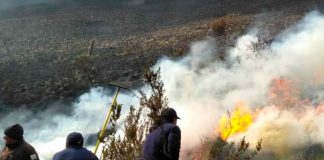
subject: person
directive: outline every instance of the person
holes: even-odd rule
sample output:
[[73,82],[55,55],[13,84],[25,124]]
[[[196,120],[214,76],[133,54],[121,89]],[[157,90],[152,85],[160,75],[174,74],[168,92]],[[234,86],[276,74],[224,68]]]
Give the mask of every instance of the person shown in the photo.
[[95,154],[83,147],[84,139],[81,133],[76,132],[72,132],[67,136],[66,143],[66,149],[63,150],[57,153],[53,156],[53,160],[98,160],[97,156]]
[[177,120],[180,119],[177,115],[176,111],[172,108],[168,108],[161,112],[162,123],[163,124],[159,126],[150,133],[148,134],[143,147],[143,159],[146,160],[177,160],[179,159],[179,155],[181,143],[181,131],[179,127],[177,125]]
[[33,146],[32,146],[24,140],[23,133],[24,135],[24,130],[22,126],[19,124],[15,124],[5,129],[4,134],[6,135],[3,137],[5,141],[5,146],[2,151],[0,156],[0,160],[39,160],[39,159],[38,155]]

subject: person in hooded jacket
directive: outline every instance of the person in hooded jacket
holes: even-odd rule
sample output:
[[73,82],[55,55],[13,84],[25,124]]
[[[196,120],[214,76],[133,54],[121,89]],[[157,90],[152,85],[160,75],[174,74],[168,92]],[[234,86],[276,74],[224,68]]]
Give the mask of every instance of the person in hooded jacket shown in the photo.
[[5,146],[2,151],[0,156],[0,160],[39,160],[38,155],[34,148],[29,143],[25,141],[23,136],[24,132],[24,131],[23,127],[19,124],[14,124],[6,129],[4,132],[5,136],[3,137],[5,141]]
[[141,157],[145,160],[177,160],[179,159],[179,155],[181,143],[181,132],[180,128],[176,125],[177,123],[177,119],[180,119],[177,115],[176,111],[172,108],[168,108],[163,111],[161,115],[162,121],[162,125],[159,126],[150,133],[148,134],[144,143],[143,150],[143,157]]
[[63,150],[59,152],[54,155],[53,160],[98,160],[97,156],[95,154],[83,147],[84,139],[81,133],[76,132],[72,132],[67,136],[66,143],[66,149]]

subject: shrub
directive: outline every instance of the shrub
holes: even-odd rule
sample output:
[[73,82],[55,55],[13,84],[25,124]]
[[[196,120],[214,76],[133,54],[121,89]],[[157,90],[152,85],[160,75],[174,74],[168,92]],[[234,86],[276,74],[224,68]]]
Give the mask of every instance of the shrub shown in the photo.
[[160,79],[160,70],[154,71],[150,70],[146,70],[144,74],[145,81],[151,88],[151,95],[147,96],[144,92],[140,92],[141,94],[140,101],[140,105],[138,109],[132,106],[131,107],[128,115],[123,126],[124,136],[116,135],[116,130],[117,128],[116,123],[120,116],[121,105],[113,105],[113,111],[111,122],[112,128],[108,135],[105,136],[106,141],[102,151],[102,155],[101,159],[110,160],[130,160],[139,159],[141,156],[144,137],[148,132],[150,127],[153,126],[160,125],[161,121],[159,117],[162,110],[167,107],[167,100],[164,96],[163,82]]
[[237,146],[234,142],[228,143],[219,138],[218,137],[215,142],[214,142],[210,151],[210,155],[211,159],[220,160],[239,160],[243,159],[245,160],[249,160],[253,159],[254,156],[258,154],[258,153],[262,148],[261,146],[262,140],[259,140],[256,146],[254,151],[251,151],[248,149],[250,144],[243,138]]
[[226,28],[226,19],[224,17],[220,17],[222,18],[217,19],[213,22],[212,23],[211,27],[214,33],[218,34],[216,35],[221,35],[225,34]]
[[163,89],[164,85],[162,81],[161,80],[160,73],[160,69],[156,70],[158,71],[153,71],[148,69],[144,71],[144,75],[145,83],[150,86],[151,91],[151,95],[148,97],[144,92],[140,91],[141,96],[140,100],[140,104],[143,109],[148,112],[145,116],[147,116],[147,125],[151,127],[150,129],[154,129],[155,127],[160,125],[161,123],[160,115],[163,110],[168,107],[168,101],[166,97],[164,95],[165,90]]
[[234,14],[231,14],[216,18],[215,20],[211,22],[210,27],[215,34],[218,35],[227,35],[232,34],[235,32],[241,32],[246,29],[246,28],[252,20],[251,16],[247,15],[240,15]]
[[94,58],[89,55],[83,54],[76,57],[75,58],[73,64],[75,72],[74,74],[77,80],[78,79],[86,79],[91,82],[94,78],[94,76],[96,72],[96,70],[94,66]]
[[137,109],[136,109],[132,106],[131,105],[130,110],[130,111],[125,121],[123,129],[125,134],[124,137],[119,136],[117,137],[115,132],[109,136],[107,141],[106,142],[102,152],[102,159],[109,160],[130,160],[139,159],[141,155],[142,151],[142,142],[144,137],[145,125],[143,125],[140,121],[142,110],[141,108]]

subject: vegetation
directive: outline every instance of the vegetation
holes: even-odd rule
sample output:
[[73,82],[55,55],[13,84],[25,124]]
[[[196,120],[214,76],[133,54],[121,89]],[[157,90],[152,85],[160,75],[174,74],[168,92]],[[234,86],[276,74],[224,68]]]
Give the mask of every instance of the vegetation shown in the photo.
[[243,138],[238,145],[234,145],[236,144],[234,142],[228,143],[230,144],[226,143],[220,139],[217,139],[214,143],[210,151],[210,155],[212,159],[219,160],[250,160],[254,158],[254,156],[258,154],[258,153],[262,148],[261,146],[262,140],[259,140],[256,146],[255,147],[255,151],[251,151],[248,149],[250,144]]
[[[42,4],[25,7],[16,18],[12,18],[3,10],[0,15],[0,74],[5,76],[0,77],[0,94],[4,103],[18,106],[22,105],[33,106],[36,102],[45,104],[51,101],[74,98],[93,85],[101,85],[110,82],[124,82],[130,85],[136,85],[143,73],[142,64],[151,61],[155,61],[162,55],[177,57],[183,56],[187,53],[191,42],[202,40],[206,37],[213,37],[217,34],[217,45],[222,53],[230,46],[237,37],[244,33],[255,16],[237,13],[223,16],[214,16],[224,14],[224,10],[212,10],[200,9],[196,16],[186,16],[193,13],[189,10],[162,9],[156,12],[155,8],[161,8],[161,4],[150,1],[151,5],[143,5],[144,9],[135,10],[130,8],[118,7],[113,10],[101,9],[105,0],[95,0],[91,3],[101,4],[97,6],[82,5],[78,7],[66,7],[54,6],[50,8],[49,4]],[[287,26],[299,18],[293,15],[285,15],[286,18],[276,18],[276,27],[269,28],[276,29],[283,24]],[[89,50],[89,42],[96,41],[91,57],[86,55]],[[122,4],[126,1],[110,0],[106,3],[117,3]],[[78,4],[89,3],[84,0],[78,0]],[[200,7],[204,8],[212,4],[208,3]],[[153,11],[160,14],[145,14]],[[233,13],[237,8],[225,13]],[[167,3],[178,3],[169,0]],[[60,14],[52,14],[59,10]],[[192,3],[182,3],[190,6]],[[44,12],[39,10],[45,7]],[[169,15],[180,15],[175,17]],[[220,58],[227,56],[223,54]],[[214,3],[215,7],[219,5]],[[45,10],[49,12],[44,14]],[[211,13],[216,11],[220,13]],[[275,24],[270,22],[268,24]]]
[[75,70],[74,77],[77,79],[84,79],[89,81],[90,83],[94,78],[94,77],[96,70],[94,66],[93,57],[90,56],[92,55],[84,54],[82,55],[76,56],[75,60],[74,61],[74,72]]
[[226,18],[222,17],[222,18],[217,19],[213,22],[211,27],[214,32],[219,35],[221,35],[225,33],[226,25],[227,21],[226,23]]
[[144,76],[146,84],[150,86],[151,90],[150,96],[143,92],[140,92],[141,95],[140,100],[140,105],[137,109],[131,105],[128,116],[127,116],[122,129],[124,133],[123,137],[115,133],[118,128],[119,127],[115,124],[120,117],[120,110],[119,110],[122,105],[114,105],[112,117],[111,121],[112,127],[111,131],[106,136],[105,146],[102,151],[102,155],[101,159],[108,160],[132,160],[141,158],[142,148],[142,144],[144,140],[145,135],[155,126],[160,125],[161,121],[159,117],[160,117],[161,111],[167,107],[167,100],[164,94],[163,83],[160,79],[160,70],[154,71],[146,70]]
[[137,159],[141,156],[142,146],[142,142],[144,138],[145,126],[145,125],[140,122],[141,115],[142,113],[142,108],[136,109],[132,106],[131,107],[128,115],[126,118],[125,123],[123,129],[125,134],[122,138],[120,135],[116,135],[116,128],[115,124],[113,127],[115,132],[110,132],[110,135],[107,135],[107,141],[105,142],[105,146],[102,151],[102,155],[101,159],[110,160],[132,160]]
[[251,22],[252,21],[252,17],[250,16],[245,16],[234,14],[230,14],[220,17],[216,18],[211,22],[210,26],[212,30],[217,36],[226,35],[232,34],[236,32],[241,32],[245,30]]
[[[168,107],[168,101],[164,94],[165,90],[163,88],[164,85],[160,78],[160,70],[154,71],[146,69],[144,73],[144,77],[146,84],[150,87],[151,91],[150,96],[143,92],[140,92],[141,95],[140,100],[140,105],[137,109],[132,105],[122,127],[124,134],[119,135],[115,134],[118,129],[117,121],[120,117],[121,105],[113,105],[113,115],[111,121],[111,127],[107,135],[104,137],[105,141],[105,145],[102,151],[102,155],[101,159],[108,160],[130,160],[139,159],[141,156],[143,142],[146,134],[147,134],[157,126],[161,124],[160,114],[164,109]],[[200,155],[194,159],[237,160],[243,159],[246,160],[251,160],[261,149],[261,140],[257,145],[255,151],[249,151],[249,143],[243,138],[238,146],[233,143],[228,143],[220,139],[216,139],[215,141],[209,140],[205,141],[202,145],[204,149],[202,149]]]

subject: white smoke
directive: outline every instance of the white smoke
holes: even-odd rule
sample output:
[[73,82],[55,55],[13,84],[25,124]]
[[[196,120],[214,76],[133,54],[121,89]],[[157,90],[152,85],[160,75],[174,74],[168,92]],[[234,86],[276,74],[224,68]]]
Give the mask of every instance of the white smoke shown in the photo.
[[[264,150],[278,153],[280,149],[306,145],[312,143],[324,143],[324,128],[320,126],[324,121],[322,114],[306,106],[299,106],[309,110],[301,117],[296,117],[295,113],[287,110],[283,111],[273,107],[268,97],[269,89],[272,80],[281,77],[297,80],[303,89],[310,85],[324,84],[323,74],[317,75],[317,71],[323,71],[324,47],[324,17],[317,12],[313,12],[308,15],[296,26],[279,35],[269,47],[257,49],[253,46],[259,41],[257,33],[250,33],[239,38],[235,46],[227,51],[226,60],[219,60],[219,51],[214,39],[192,43],[189,55],[179,60],[163,59],[158,62],[155,68],[161,67],[161,76],[165,85],[166,95],[168,97],[170,106],[176,109],[181,118],[178,122],[182,132],[182,153],[197,146],[205,136],[215,135],[219,117],[226,112],[227,107],[230,111],[236,103],[243,101],[254,109],[258,106],[271,106],[263,108],[254,123],[244,135],[253,144],[261,137],[264,141],[263,146]],[[26,109],[19,109],[1,118],[0,125],[2,130],[7,126],[13,123],[20,123],[24,125],[26,132],[26,139],[34,145],[43,159],[50,159],[54,153],[64,148],[65,138],[69,132],[78,131],[86,135],[99,130],[101,126],[111,100],[109,95],[103,88],[96,88],[81,96],[78,101],[72,105],[72,111],[68,114],[56,114],[55,109],[48,109],[41,113],[34,113]],[[122,94],[118,101],[126,106],[130,104],[138,104],[138,99]]]
[[[278,39],[271,47],[271,53],[277,56],[276,60],[271,59],[269,65],[274,65],[272,72],[277,72],[276,69],[281,71],[280,75],[298,81],[299,87],[304,88],[311,86],[318,86],[315,81],[317,76],[324,77],[321,73],[319,75],[315,75],[319,70],[323,70],[324,66],[323,64],[324,56],[323,50],[324,36],[324,17],[317,12],[313,12],[308,15],[296,26],[292,28]],[[246,134],[248,140],[254,142],[258,138],[264,139],[264,149],[277,152],[282,152],[290,149],[302,147],[306,145],[315,144],[319,143],[324,144],[323,136],[324,132],[322,124],[324,123],[323,112],[318,110],[320,107],[298,105],[290,111],[280,111],[272,107],[265,107],[260,113],[254,124],[250,128]],[[312,90],[313,93],[319,92],[323,92],[323,90]],[[318,84],[324,84],[321,77],[321,82]],[[295,113],[301,111],[304,113]]]
[[[317,12],[312,12],[305,17],[298,25],[290,28],[272,42],[269,47],[261,48],[257,48],[254,46],[259,40],[256,33],[250,33],[241,37],[237,41],[236,46],[228,50],[226,60],[222,61],[218,60],[218,52],[214,40],[192,43],[189,55],[181,60],[173,60],[166,58],[160,61],[156,66],[161,68],[161,72],[166,91],[166,95],[169,99],[170,105],[178,111],[181,118],[179,122],[183,135],[182,144],[182,151],[189,150],[199,145],[202,139],[210,134],[215,134],[215,128],[221,115],[225,113],[227,108],[231,109],[238,102],[243,101],[254,109],[258,106],[264,106],[271,105],[268,97],[269,89],[272,80],[282,77],[290,79],[297,80],[300,87],[304,89],[310,86],[314,85],[315,74],[319,71],[323,71],[324,52],[324,17]],[[248,140],[255,142],[261,137],[264,141],[264,150],[276,152],[281,148],[285,146],[302,146],[311,143],[324,143],[320,135],[324,135],[323,128],[319,125],[324,123],[322,114],[315,114],[312,110],[305,116],[301,118],[297,118],[295,114],[288,111],[280,111],[268,109],[264,109],[246,134]],[[313,125],[313,129],[309,129],[308,125]],[[322,75],[315,75],[322,77]]]
[[[95,134],[100,130],[111,103],[112,97],[108,90],[98,87],[100,88],[92,88],[89,93],[86,93],[80,96],[77,101],[70,106],[58,106],[58,104],[51,106],[47,109],[41,112],[35,113],[33,111],[23,108],[11,112],[5,116],[0,118],[0,130],[3,131],[5,127],[17,123],[22,124],[25,130],[25,139],[34,146],[42,160],[50,160],[55,153],[65,148],[66,136],[72,132],[81,132],[86,137],[90,134]],[[137,99],[125,94],[121,94],[118,98],[118,102],[122,102],[126,107],[132,104],[137,105]],[[71,110],[66,109],[66,113],[62,113],[62,111],[56,111],[63,107],[71,108]],[[123,112],[127,112],[128,108],[123,108]],[[93,150],[93,147],[88,148]]]

